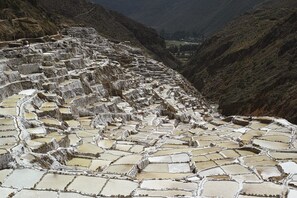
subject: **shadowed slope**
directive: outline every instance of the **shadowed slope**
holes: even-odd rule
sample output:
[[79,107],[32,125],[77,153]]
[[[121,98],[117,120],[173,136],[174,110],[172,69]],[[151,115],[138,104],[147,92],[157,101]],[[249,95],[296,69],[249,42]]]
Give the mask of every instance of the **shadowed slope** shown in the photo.
[[267,4],[253,12],[245,15],[234,21],[202,45],[195,56],[187,65],[182,72],[206,96],[215,102],[218,102],[224,114],[234,114],[259,115],[266,114],[279,116],[288,119],[293,122],[297,123],[297,67],[296,69],[297,40],[296,36],[297,26],[296,1],[290,0],[284,1],[277,1]]

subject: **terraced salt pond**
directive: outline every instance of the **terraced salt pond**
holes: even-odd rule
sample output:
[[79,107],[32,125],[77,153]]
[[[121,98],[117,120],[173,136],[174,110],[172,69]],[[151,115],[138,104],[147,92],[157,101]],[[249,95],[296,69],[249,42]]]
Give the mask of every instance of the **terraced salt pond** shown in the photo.
[[[52,197],[56,198],[117,197],[236,197],[240,198],[265,197],[296,197],[297,187],[297,157],[296,126],[284,120],[268,117],[252,117],[236,116],[224,117],[213,111],[199,93],[181,76],[161,63],[154,60],[140,50],[123,43],[113,43],[98,35],[92,28],[71,28],[64,31],[64,38],[54,42],[32,44],[30,47],[4,48],[0,50],[0,69],[4,74],[0,76],[0,197]],[[121,61],[129,57],[129,62]]]

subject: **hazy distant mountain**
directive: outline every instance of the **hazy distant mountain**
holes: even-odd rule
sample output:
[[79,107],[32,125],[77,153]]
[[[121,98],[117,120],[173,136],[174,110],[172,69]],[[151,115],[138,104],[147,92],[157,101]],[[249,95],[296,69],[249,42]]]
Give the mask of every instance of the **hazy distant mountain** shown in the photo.
[[235,114],[258,115],[272,115],[286,118],[292,122],[297,123],[297,33],[297,0],[274,0],[264,5],[252,12],[246,14],[238,18],[228,25],[222,30],[214,35],[203,44],[188,64],[183,69],[183,74],[209,99],[218,103],[224,114],[231,115]]
[[198,34],[204,33],[202,34],[208,35],[213,33],[224,26],[228,22],[257,5],[265,0],[92,0],[110,9],[118,11],[125,15],[146,25],[153,27],[159,31],[163,30],[171,33],[179,31],[194,32]]

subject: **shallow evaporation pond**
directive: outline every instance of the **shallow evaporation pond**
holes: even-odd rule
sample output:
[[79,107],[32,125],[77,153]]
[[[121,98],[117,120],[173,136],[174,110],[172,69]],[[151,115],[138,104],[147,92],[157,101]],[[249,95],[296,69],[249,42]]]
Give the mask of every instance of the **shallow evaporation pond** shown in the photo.
[[254,145],[257,145],[263,148],[273,149],[276,150],[289,149],[289,145],[288,143],[276,142],[269,141],[257,139],[256,138],[253,142]]
[[16,169],[18,170],[14,170],[12,174],[7,178],[3,184],[3,186],[8,187],[12,187],[16,188],[21,189],[25,187],[28,188],[32,188],[36,183],[40,181],[40,180],[44,174],[44,172],[30,169]]
[[237,182],[231,181],[205,181],[207,182],[203,185],[203,189],[202,196],[209,197],[235,197],[239,189],[239,185]]

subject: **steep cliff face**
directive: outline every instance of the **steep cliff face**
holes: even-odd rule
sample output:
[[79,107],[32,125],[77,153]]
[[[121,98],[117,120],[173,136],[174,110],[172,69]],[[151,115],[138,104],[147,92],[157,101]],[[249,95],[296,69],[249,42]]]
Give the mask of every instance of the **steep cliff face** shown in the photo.
[[0,40],[12,40],[27,37],[38,37],[51,34],[55,34],[60,29],[66,26],[84,26],[93,27],[101,34],[114,41],[120,42],[125,41],[129,41],[134,45],[146,50],[146,52],[152,55],[157,59],[174,68],[178,67],[178,63],[175,59],[166,49],[164,40],[157,34],[155,30],[151,29],[115,12],[111,12],[98,5],[93,4],[86,0],[40,0],[36,1],[14,0],[5,0],[0,3],[1,8],[0,15],[0,24],[1,28],[0,33]]
[[296,1],[290,0],[283,1],[274,1],[269,3],[251,13],[246,14],[233,22],[202,45],[195,56],[183,69],[182,73],[193,82],[196,87],[207,97],[215,102],[219,103],[221,109],[224,114],[236,114],[257,115],[266,114],[284,117],[295,123],[297,122],[297,68],[296,64],[297,44],[297,39],[296,35],[297,27]]

